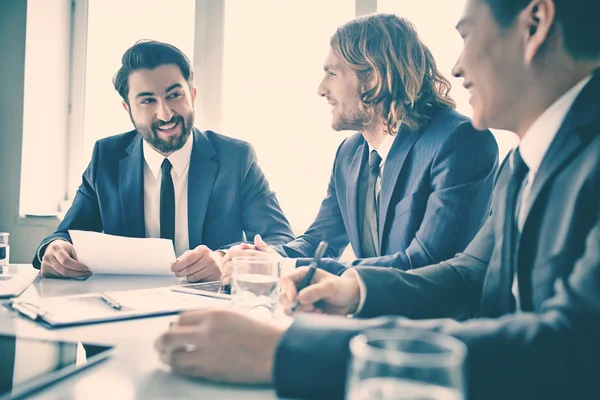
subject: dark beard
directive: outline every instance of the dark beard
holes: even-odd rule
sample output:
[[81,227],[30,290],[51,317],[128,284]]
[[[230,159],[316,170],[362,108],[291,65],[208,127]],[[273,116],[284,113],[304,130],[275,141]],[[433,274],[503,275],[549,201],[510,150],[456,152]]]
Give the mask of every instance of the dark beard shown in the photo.
[[194,117],[193,113],[190,113],[185,120],[182,116],[173,116],[168,123],[175,122],[181,124],[182,132],[179,136],[170,138],[170,140],[164,140],[159,137],[157,132],[158,126],[165,123],[159,122],[153,123],[149,130],[147,126],[138,126],[132,118],[132,121],[138,132],[152,147],[161,153],[168,154],[178,150],[185,144],[191,133],[194,121]]

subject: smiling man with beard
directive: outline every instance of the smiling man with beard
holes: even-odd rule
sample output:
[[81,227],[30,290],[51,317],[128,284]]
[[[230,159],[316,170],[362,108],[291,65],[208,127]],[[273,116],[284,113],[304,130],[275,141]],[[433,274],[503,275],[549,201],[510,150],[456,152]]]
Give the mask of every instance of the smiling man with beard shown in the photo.
[[129,114],[135,130],[99,140],[95,146],[91,162],[83,175],[83,180],[70,209],[55,233],[42,241],[33,262],[45,276],[78,277],[91,275],[91,270],[79,262],[68,233],[69,229],[85,230],[130,237],[159,237],[173,240],[177,260],[171,268],[175,275],[193,281],[218,280],[221,276],[223,252],[214,250],[259,234],[271,245],[282,245],[293,239],[290,226],[258,165],[254,151],[248,143],[208,131],[202,132],[194,128],[194,103],[197,91],[193,84],[193,73],[189,60],[180,50],[169,44],[144,40],[127,50],[122,58],[122,65],[113,80],[115,88],[123,100],[123,106]]

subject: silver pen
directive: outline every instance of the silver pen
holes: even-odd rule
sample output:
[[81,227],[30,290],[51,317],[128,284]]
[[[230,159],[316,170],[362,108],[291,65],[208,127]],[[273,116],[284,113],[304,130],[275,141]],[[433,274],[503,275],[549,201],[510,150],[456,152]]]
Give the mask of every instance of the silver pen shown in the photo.
[[121,310],[122,306],[122,304],[115,300],[111,297],[108,295],[104,293],[100,293],[100,299],[103,301],[112,308],[116,310]]

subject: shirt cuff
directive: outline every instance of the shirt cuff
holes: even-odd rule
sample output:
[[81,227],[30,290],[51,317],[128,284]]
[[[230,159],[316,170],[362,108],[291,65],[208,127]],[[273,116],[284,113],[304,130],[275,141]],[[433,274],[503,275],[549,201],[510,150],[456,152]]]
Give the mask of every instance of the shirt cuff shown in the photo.
[[282,258],[280,261],[280,277],[286,276],[287,275],[294,271],[296,267],[296,261],[298,261],[294,258]]
[[347,274],[352,274],[356,278],[359,288],[359,302],[357,308],[353,314],[350,315],[355,316],[360,314],[363,310],[366,298],[366,290],[367,292],[366,286],[361,276],[356,269],[352,268],[347,268],[342,275]]

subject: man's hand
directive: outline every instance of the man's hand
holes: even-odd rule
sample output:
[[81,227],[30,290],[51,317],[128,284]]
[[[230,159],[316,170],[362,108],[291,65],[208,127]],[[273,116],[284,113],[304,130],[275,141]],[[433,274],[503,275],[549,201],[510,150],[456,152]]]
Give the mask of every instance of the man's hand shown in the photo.
[[203,244],[194,249],[184,252],[171,267],[171,269],[177,277],[187,277],[188,282],[209,281],[213,281],[221,279],[222,253],[219,251],[213,251]]
[[360,291],[358,281],[358,273],[353,269],[349,269],[341,276],[334,275],[321,269],[317,269],[314,274],[310,285],[298,293],[297,289],[310,268],[306,267],[299,267],[290,274],[283,277],[280,281],[281,292],[280,297],[280,301],[287,313],[291,314],[291,307],[297,297],[299,302],[297,310],[338,315],[346,315],[354,313],[358,306],[360,299]]
[[273,361],[276,348],[286,328],[271,323],[261,321],[232,310],[207,309],[183,314],[175,325],[155,341],[155,346],[164,362],[170,366],[175,373],[187,376],[202,378],[223,382],[269,384],[272,380]]
[[78,262],[76,253],[73,245],[69,242],[62,240],[55,240],[47,245],[40,267],[42,276],[49,277],[62,277],[71,278],[90,277],[92,273],[87,266]]
[[276,260],[280,260],[284,258],[261,239],[261,236],[257,234],[254,239],[254,245],[246,243],[243,243],[239,245],[233,246],[229,249],[223,260],[223,266],[221,278],[222,285],[230,285],[230,278],[232,271],[232,261],[234,257],[245,257],[268,258],[272,258]]

